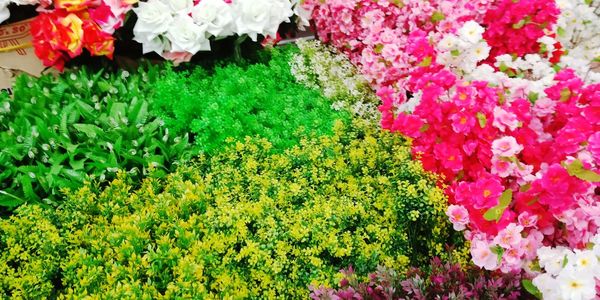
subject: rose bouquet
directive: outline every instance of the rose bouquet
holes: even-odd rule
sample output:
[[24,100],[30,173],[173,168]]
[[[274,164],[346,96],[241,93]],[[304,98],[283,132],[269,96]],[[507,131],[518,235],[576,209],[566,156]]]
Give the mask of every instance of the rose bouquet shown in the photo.
[[219,39],[236,35],[240,37],[250,37],[253,41],[257,41],[259,35],[266,37],[276,37],[279,25],[285,22],[290,22],[290,18],[296,14],[300,26],[308,25],[307,12],[299,4],[297,0],[232,0],[204,0],[200,1],[184,0],[165,1],[161,0],[150,0],[145,2],[140,2],[137,8],[133,9],[138,19],[134,28],[134,39],[142,44],[144,53],[155,52],[168,59],[178,62],[187,61],[199,51],[210,51],[210,38]]
[[303,9],[297,0],[150,0],[140,2],[133,0],[0,0],[0,22],[8,19],[10,15],[8,5],[12,3],[19,5],[36,5],[39,13],[32,22],[31,29],[36,55],[47,65],[62,70],[66,61],[80,55],[85,48],[91,55],[112,57],[114,51],[115,31],[123,26],[130,11],[138,18],[133,26],[133,39],[142,44],[143,53],[155,52],[167,59],[177,62],[187,61],[199,51],[211,51],[210,40],[238,36],[238,44],[247,37],[256,42],[260,34],[268,41],[277,39],[279,26],[294,19],[300,29],[309,24],[309,12]]
[[31,23],[31,33],[33,37],[33,43],[36,55],[41,59],[46,66],[52,66],[62,71],[66,61],[80,55],[85,48],[93,56],[105,56],[112,58],[114,50],[114,40],[113,35],[114,31],[122,26],[127,12],[137,0],[104,0],[100,1],[84,0],[71,1],[63,0],[43,1],[38,8],[39,14]]
[[600,85],[592,63],[598,59],[597,34],[600,20],[597,1],[500,0],[496,1],[355,1],[305,1],[306,8],[311,10],[321,39],[330,42],[348,55],[372,83],[381,99],[381,124],[384,129],[403,133],[413,139],[413,155],[421,160],[426,169],[442,174],[451,205],[447,213],[456,230],[465,230],[465,236],[472,242],[471,251],[474,263],[483,268],[504,271],[524,270],[531,275],[540,271],[537,250],[544,246],[562,246],[582,250],[597,232],[600,225],[600,202],[598,197],[600,149]]

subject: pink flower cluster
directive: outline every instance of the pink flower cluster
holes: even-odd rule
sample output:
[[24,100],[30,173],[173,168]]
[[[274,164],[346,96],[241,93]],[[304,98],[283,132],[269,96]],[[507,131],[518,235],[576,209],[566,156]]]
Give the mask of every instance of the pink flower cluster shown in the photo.
[[552,25],[556,23],[560,12],[556,6],[555,1],[541,0],[515,1],[510,0],[501,0],[486,12],[483,23],[487,29],[484,34],[484,38],[492,48],[490,57],[493,58],[502,54],[514,54],[518,56],[523,56],[529,53],[536,53],[540,50],[540,46],[537,40],[546,35],[545,30],[550,30]]
[[[465,236],[472,241],[472,254],[474,262],[481,267],[506,271],[527,269],[527,263],[536,259],[536,250],[543,246],[567,245],[572,248],[582,248],[600,230],[599,178],[600,152],[600,84],[587,85],[570,69],[559,70],[549,84],[544,85],[543,93],[533,93],[527,89],[511,90],[509,75],[521,86],[527,82],[494,64],[498,55],[509,54],[516,58],[539,53],[552,64],[560,59],[560,50],[546,54],[539,40],[554,35],[555,23],[560,13],[554,2],[545,0],[407,1],[330,0],[326,1],[305,0],[307,8],[312,9],[320,38],[333,44],[350,57],[370,79],[381,100],[381,125],[385,129],[401,133],[413,139],[413,155],[421,160],[426,169],[442,174],[451,204],[447,213],[456,230],[467,229]],[[506,81],[491,82],[456,71],[436,60],[439,53],[436,47],[446,34],[459,34],[475,44],[481,36],[490,49],[488,58],[474,60],[479,66],[500,74],[506,71]],[[413,108],[405,109],[405,104],[416,99],[417,103]],[[462,39],[445,39],[451,44]]]

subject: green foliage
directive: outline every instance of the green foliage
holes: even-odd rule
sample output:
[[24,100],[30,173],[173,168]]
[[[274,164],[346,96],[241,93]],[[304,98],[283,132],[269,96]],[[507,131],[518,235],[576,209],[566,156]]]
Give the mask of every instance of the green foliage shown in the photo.
[[161,120],[150,115],[148,101],[146,97],[147,90],[160,74],[157,68],[148,71],[130,75],[126,72],[115,74],[99,72],[94,74],[84,70],[76,71],[56,77],[49,75],[37,79],[21,75],[14,87],[14,99],[5,94],[0,94],[0,192],[0,206],[13,207],[25,201],[33,201],[43,203],[53,203],[62,188],[79,188],[85,180],[104,180],[113,179],[117,169],[123,169],[133,174],[145,173],[148,164],[153,164],[166,171],[170,170],[174,162],[189,148],[186,137],[177,137],[170,135]]
[[335,284],[337,271],[351,264],[361,277],[380,265],[402,268],[410,263],[426,261],[440,250],[451,231],[445,219],[445,199],[432,176],[425,173],[417,162],[411,160],[410,149],[406,142],[390,133],[377,130],[376,126],[356,121],[352,126],[336,121],[332,136],[301,140],[299,144],[282,152],[271,152],[273,145],[264,139],[232,140],[227,149],[211,157],[201,156],[194,164],[180,168],[176,173],[161,179],[151,173],[136,190],[124,172],[101,193],[89,184],[70,194],[58,210],[43,210],[31,205],[21,206],[9,220],[0,220],[0,250],[0,291],[0,298],[20,296],[38,298],[42,297],[108,299],[241,299],[308,298],[307,285]]
[[330,109],[330,102],[317,91],[296,83],[290,72],[289,57],[297,49],[290,47],[283,50],[274,49],[273,58],[266,64],[259,63],[243,67],[231,64],[217,67],[210,71],[200,68],[185,72],[170,71],[157,83],[153,97],[154,108],[165,121],[168,128],[178,135],[189,131],[201,152],[212,154],[221,148],[228,137],[243,138],[247,136],[258,136],[266,138],[273,144],[274,150],[279,151],[297,144],[303,134],[329,134],[333,120],[337,118],[348,119],[349,115],[345,112],[335,112]]

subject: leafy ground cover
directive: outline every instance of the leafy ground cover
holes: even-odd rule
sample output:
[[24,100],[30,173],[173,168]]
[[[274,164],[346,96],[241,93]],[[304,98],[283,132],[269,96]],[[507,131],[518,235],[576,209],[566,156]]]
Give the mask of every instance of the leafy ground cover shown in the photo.
[[213,157],[200,156],[194,163],[163,179],[148,176],[137,189],[131,187],[132,178],[123,173],[104,190],[98,190],[92,185],[70,192],[58,210],[45,210],[35,205],[22,205],[10,219],[0,221],[0,248],[8,250],[0,252],[0,294],[6,297],[100,297],[148,299],[183,297],[233,298],[306,297],[308,284],[334,284],[338,270],[352,264],[360,275],[365,275],[380,265],[403,268],[413,263],[420,262],[437,253],[448,238],[448,224],[445,220],[445,200],[442,190],[435,187],[435,179],[424,172],[418,163],[410,159],[410,149],[405,142],[388,133],[379,132],[370,125],[335,123],[333,136],[301,140],[299,145],[279,153],[271,153],[273,145],[263,138],[234,142]]
[[150,103],[146,96],[150,87],[160,78],[160,70],[156,67],[137,73],[121,72],[114,74],[103,71],[93,73],[85,69],[64,74],[58,77],[47,75],[37,79],[26,76],[20,77],[14,87],[14,98],[4,94],[0,94],[0,142],[3,146],[0,152],[0,206],[14,207],[25,202],[56,204],[60,197],[60,190],[66,188],[77,188],[87,180],[105,181],[113,178],[118,170],[124,170],[133,175],[142,175],[150,164],[166,172],[174,170],[173,166],[190,148],[185,135],[180,136],[170,135],[163,122],[150,112]]
[[289,57],[296,52],[295,48],[289,47],[283,50],[274,49],[273,58],[265,64],[253,64],[245,67],[232,64],[217,67],[213,69],[197,68],[186,72],[168,71],[154,87],[153,104],[157,113],[174,134],[191,133],[193,141],[202,152],[214,153],[219,151],[228,137],[240,138],[257,135],[266,138],[273,144],[274,150],[280,151],[297,144],[301,137],[308,134],[321,135],[330,133],[334,119],[349,119],[349,114],[345,111],[335,111],[330,108],[331,102],[317,90],[297,83],[290,70]]

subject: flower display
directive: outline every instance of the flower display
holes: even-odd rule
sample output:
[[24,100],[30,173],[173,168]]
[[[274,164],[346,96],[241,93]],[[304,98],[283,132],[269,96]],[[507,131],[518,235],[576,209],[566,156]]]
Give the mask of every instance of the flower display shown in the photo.
[[[534,0],[464,1],[306,1],[305,8],[310,9],[321,39],[330,43],[349,56],[371,82],[381,100],[381,125],[384,129],[401,133],[413,139],[413,156],[420,159],[426,169],[443,175],[450,204],[447,215],[456,230],[465,230],[465,235],[471,242],[471,252],[475,265],[491,270],[533,272],[529,266],[538,261],[536,251],[544,246],[562,246],[574,252],[583,249],[599,231],[600,215],[597,133],[599,129],[600,85],[592,67],[598,56],[597,49],[598,3],[591,1],[540,1]],[[591,299],[587,290],[563,294],[564,299]]]
[[123,25],[125,14],[137,0],[75,1],[56,0],[52,3],[42,4],[40,13],[31,23],[31,31],[35,53],[46,66],[52,66],[62,71],[66,61],[80,55],[85,48],[93,56],[105,56],[112,58],[114,50],[114,39],[112,35],[114,31]]
[[52,66],[62,71],[67,61],[80,55],[85,48],[91,56],[105,56],[112,59],[115,40],[127,38],[128,34],[115,34],[117,29],[123,27],[127,16],[135,15],[135,23],[131,22],[133,29],[128,25],[126,30],[133,30],[133,39],[141,44],[143,54],[154,52],[166,59],[177,63],[189,61],[199,51],[211,51],[210,40],[217,40],[232,36],[248,37],[256,43],[261,35],[267,40],[278,37],[278,30],[281,24],[294,20],[300,30],[309,25],[310,12],[302,7],[299,0],[150,0],[146,1],[130,0],[4,0],[0,2],[0,23],[10,18],[9,4],[36,5],[38,13],[32,23],[31,33],[36,54],[46,66]]
[[586,249],[577,249],[573,250],[565,247],[543,247],[537,250],[537,254],[539,261],[539,267],[545,271],[538,274],[532,281],[539,290],[544,299],[595,299],[597,295],[596,292],[597,283],[600,279],[600,262],[598,258],[600,255],[600,233],[592,238],[590,243]]
[[134,28],[134,40],[142,44],[144,53],[155,52],[167,59],[175,60],[179,62],[188,60],[199,51],[207,51],[211,49],[209,39],[220,39],[230,36],[247,36],[256,42],[259,35],[266,37],[276,37],[280,24],[291,21],[291,17],[298,13],[298,21],[301,26],[307,25],[306,13],[297,1],[281,0],[258,0],[254,1],[242,0],[203,0],[199,1],[187,0],[170,1],[160,0],[149,0],[141,3],[133,10],[138,18]]

